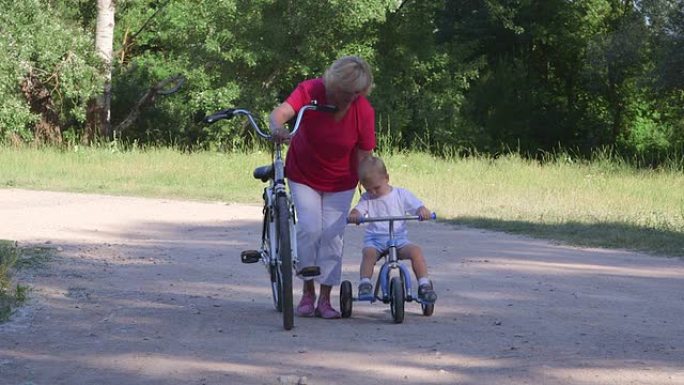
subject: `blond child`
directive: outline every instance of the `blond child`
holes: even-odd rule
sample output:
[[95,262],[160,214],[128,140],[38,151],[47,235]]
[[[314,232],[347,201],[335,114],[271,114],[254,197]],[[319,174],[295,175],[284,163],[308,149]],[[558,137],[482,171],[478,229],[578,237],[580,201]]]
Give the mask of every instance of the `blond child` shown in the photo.
[[[347,222],[359,224],[363,217],[403,216],[407,214],[418,215],[425,219],[430,218],[431,213],[416,196],[407,190],[389,185],[389,175],[383,161],[379,157],[371,156],[364,159],[359,166],[359,179],[366,192],[362,194],[358,204],[350,211]],[[364,300],[373,299],[371,279],[375,265],[381,252],[385,249],[389,238],[389,224],[385,222],[369,222],[366,228],[360,270],[360,281],[358,291],[359,299]],[[428,303],[435,303],[437,295],[429,278],[425,258],[420,247],[408,241],[406,223],[401,221],[394,224],[394,233],[397,246],[397,254],[399,259],[411,261],[412,267],[418,281],[418,298]]]

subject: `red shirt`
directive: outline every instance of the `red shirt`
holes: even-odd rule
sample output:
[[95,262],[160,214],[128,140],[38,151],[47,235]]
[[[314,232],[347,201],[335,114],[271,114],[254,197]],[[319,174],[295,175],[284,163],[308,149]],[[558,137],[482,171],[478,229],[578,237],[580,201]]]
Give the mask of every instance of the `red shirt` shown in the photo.
[[[374,132],[375,120],[374,111],[368,100],[363,96],[359,96],[350,106],[344,117],[339,121],[335,121],[333,113],[314,111],[309,110],[305,113],[298,131],[291,141],[286,158],[286,170],[288,179],[308,186],[316,190],[326,192],[336,192],[352,189],[358,184],[357,163],[357,150],[372,151],[376,145]],[[315,99],[320,104],[327,104],[324,82],[321,78],[301,82],[286,100],[296,112],[303,106]]]

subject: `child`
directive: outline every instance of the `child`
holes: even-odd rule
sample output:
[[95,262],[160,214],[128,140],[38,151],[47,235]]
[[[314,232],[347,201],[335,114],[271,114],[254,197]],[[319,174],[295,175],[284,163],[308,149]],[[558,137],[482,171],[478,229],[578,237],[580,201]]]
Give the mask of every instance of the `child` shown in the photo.
[[[362,194],[358,203],[351,211],[348,216],[348,222],[358,224],[363,216],[374,217],[412,215],[418,215],[425,219],[430,218],[431,213],[420,200],[407,190],[389,185],[389,177],[385,165],[381,159],[373,155],[364,159],[359,166],[359,179],[366,192]],[[389,222],[369,222],[365,231],[364,244],[360,269],[360,282],[358,292],[359,300],[373,299],[371,278],[373,274],[373,270],[379,254],[385,249],[389,238]],[[396,221],[394,225],[394,234],[397,245],[398,259],[410,259],[413,270],[418,280],[418,298],[428,303],[434,303],[438,298],[428,277],[426,262],[420,247],[410,242],[407,237],[407,230],[404,221]]]

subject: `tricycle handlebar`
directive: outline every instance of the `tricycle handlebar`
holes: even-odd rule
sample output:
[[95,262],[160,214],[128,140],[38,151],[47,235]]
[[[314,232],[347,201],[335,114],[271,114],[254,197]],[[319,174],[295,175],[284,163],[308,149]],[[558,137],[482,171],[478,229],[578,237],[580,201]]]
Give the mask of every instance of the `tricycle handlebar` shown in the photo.
[[435,212],[432,212],[429,218],[424,218],[418,215],[395,216],[375,217],[360,217],[358,223],[358,224],[370,222],[394,221],[417,220],[421,221],[424,220],[435,220],[437,217]]

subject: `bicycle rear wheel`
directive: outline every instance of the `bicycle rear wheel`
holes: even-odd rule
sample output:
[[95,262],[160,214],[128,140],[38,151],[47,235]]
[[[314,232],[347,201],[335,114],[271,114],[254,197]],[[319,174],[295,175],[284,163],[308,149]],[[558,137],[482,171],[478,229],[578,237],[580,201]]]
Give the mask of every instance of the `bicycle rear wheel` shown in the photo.
[[284,194],[277,197],[276,204],[277,233],[278,253],[280,262],[277,277],[279,283],[280,293],[279,300],[282,312],[284,329],[289,330],[294,326],[293,301],[292,282],[293,277],[292,256],[290,237],[290,213],[288,199]]

